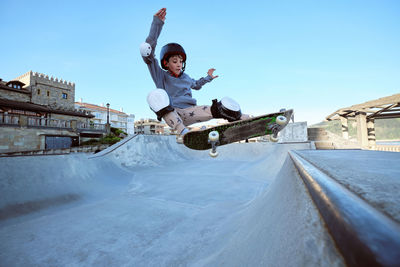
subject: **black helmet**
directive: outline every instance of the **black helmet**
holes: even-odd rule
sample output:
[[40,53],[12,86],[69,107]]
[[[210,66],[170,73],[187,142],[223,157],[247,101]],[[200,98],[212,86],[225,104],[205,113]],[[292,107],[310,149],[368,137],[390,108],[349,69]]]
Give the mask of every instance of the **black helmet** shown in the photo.
[[161,67],[166,70],[169,69],[165,66],[164,61],[164,60],[168,61],[169,58],[174,55],[181,55],[183,59],[183,63],[182,72],[185,69],[186,55],[185,51],[182,46],[176,43],[168,43],[162,47],[160,55],[161,62]]

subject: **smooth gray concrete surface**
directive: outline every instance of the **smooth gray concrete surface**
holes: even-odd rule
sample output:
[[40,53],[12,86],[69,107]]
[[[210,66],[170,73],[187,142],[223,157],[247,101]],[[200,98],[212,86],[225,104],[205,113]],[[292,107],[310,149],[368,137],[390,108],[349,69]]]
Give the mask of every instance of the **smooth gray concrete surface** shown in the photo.
[[302,156],[338,182],[346,187],[373,206],[387,215],[396,221],[400,223],[400,153],[362,150],[303,150],[297,152]]
[[[336,248],[288,155],[289,150],[307,149],[310,144],[280,144],[258,143],[233,144],[219,148],[220,156],[215,159],[208,157],[208,151],[194,151],[177,144],[174,137],[158,136],[138,136],[103,157],[90,158],[87,154],[70,155],[0,158],[0,166],[3,171],[0,177],[0,212],[6,215],[0,222],[0,263],[5,266],[236,266],[343,266],[343,261]],[[10,212],[15,208],[21,209],[19,214]]]

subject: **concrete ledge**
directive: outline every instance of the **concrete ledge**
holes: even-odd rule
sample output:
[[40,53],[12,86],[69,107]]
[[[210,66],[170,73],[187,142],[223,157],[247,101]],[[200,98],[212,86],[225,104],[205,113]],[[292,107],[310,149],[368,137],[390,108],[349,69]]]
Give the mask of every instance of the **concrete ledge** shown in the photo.
[[314,141],[314,142],[316,149],[336,149],[335,144],[333,142],[329,141]]
[[322,149],[320,150],[329,149],[361,149],[360,145],[356,142],[349,140],[345,139],[330,132],[323,128],[309,128],[307,129],[308,135],[308,139],[315,142],[316,149]]
[[307,128],[307,122],[297,122],[295,123],[289,123],[279,134],[279,143],[293,143],[304,142],[308,141]]
[[326,224],[331,235],[349,266],[399,266],[400,260],[400,225],[379,211],[375,209],[355,194],[318,169],[295,152],[291,151],[289,154],[300,174],[313,200]]
[[88,146],[71,147],[71,148],[58,149],[40,150],[20,151],[12,152],[0,153],[0,157],[24,156],[46,155],[60,155],[74,153],[92,153],[100,150],[101,151],[109,147],[109,145],[105,144],[102,145]]

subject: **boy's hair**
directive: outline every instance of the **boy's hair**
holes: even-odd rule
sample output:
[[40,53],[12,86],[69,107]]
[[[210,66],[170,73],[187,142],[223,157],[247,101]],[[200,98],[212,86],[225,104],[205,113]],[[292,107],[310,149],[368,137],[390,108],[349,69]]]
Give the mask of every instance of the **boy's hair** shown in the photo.
[[182,57],[183,63],[182,72],[185,69],[186,55],[185,51],[182,46],[176,43],[169,43],[165,45],[164,45],[161,50],[160,57],[161,62],[161,67],[166,70],[168,70],[168,69],[165,64],[169,59],[171,57],[176,55],[180,55]]
[[169,61],[169,59],[174,57],[178,57],[182,60],[183,60],[183,56],[180,54],[168,54],[165,59],[167,61]]

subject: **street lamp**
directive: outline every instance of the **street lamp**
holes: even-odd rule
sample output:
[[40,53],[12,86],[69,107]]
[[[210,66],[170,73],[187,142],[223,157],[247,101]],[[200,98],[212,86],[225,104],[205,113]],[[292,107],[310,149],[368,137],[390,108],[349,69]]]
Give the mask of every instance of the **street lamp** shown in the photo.
[[108,136],[110,134],[110,130],[109,115],[109,108],[110,104],[108,103],[106,104],[107,108],[107,125],[106,123],[107,132]]

